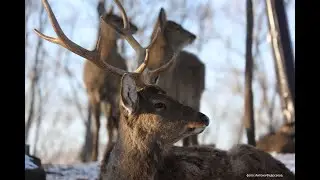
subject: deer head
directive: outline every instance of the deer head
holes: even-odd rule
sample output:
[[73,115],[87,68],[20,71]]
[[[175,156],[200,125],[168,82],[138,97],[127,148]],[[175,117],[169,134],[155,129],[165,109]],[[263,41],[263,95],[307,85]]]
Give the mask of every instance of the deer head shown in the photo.
[[[105,7],[105,0],[99,0],[97,8],[98,15],[101,16],[104,21],[111,22],[115,25],[121,27],[123,24],[124,23],[122,18],[114,14],[113,7],[113,6],[110,7],[108,12],[106,12]],[[138,30],[138,29],[135,25],[130,22],[129,21],[130,26],[130,30],[129,30],[131,34],[135,34]]]
[[201,133],[209,124],[209,120],[207,116],[187,106],[182,105],[177,101],[166,95],[166,93],[160,88],[158,86],[150,85],[140,88],[136,85],[135,81],[131,76],[124,74],[121,81],[120,101],[122,118],[121,116],[122,125],[128,128],[125,132],[133,135],[130,137],[139,138],[151,137],[152,140],[156,139],[162,144],[172,144],[185,137],[195,134]]
[[[145,80],[151,84],[157,84],[158,82],[160,73],[161,73],[169,68],[163,68],[157,69],[163,64],[165,64],[168,59],[176,59],[176,54],[182,50],[186,46],[194,42],[197,36],[187,30],[177,23],[173,21],[167,19],[166,13],[164,9],[165,8],[161,8],[156,22],[151,37],[155,42],[150,48],[152,59],[147,68],[145,72],[146,76]],[[172,67],[172,64],[167,65]]]
[[[101,17],[104,22],[108,22],[113,25],[112,26],[106,23],[103,23],[101,24],[102,26],[100,30],[102,31],[101,34],[102,38],[104,36],[111,38],[109,37],[114,37],[114,36],[107,33],[115,33],[116,36],[115,37],[117,39],[121,38],[120,37],[118,33],[114,31],[113,27],[115,26],[119,27],[123,26],[124,22],[122,18],[117,15],[114,14],[112,10],[111,10],[106,13],[104,13]],[[138,30],[138,29],[135,25],[130,22],[127,23],[129,23],[129,27],[128,32],[131,34],[135,34]],[[111,27],[111,31],[110,29]]]
[[192,43],[193,43],[196,38],[196,35],[187,30],[180,25],[173,21],[167,19],[166,13],[163,7],[162,9],[161,7],[158,17],[157,21],[154,27],[154,30],[151,37],[152,39],[156,36],[158,29],[160,34],[157,38],[163,37],[166,42],[173,48],[171,49],[180,50],[184,47]]

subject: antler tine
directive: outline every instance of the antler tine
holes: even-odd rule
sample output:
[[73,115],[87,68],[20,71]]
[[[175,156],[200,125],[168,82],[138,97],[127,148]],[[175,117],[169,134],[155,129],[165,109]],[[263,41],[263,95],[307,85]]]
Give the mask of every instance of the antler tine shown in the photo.
[[42,0],[42,4],[43,4],[49,16],[49,19],[52,25],[54,30],[56,33],[58,37],[59,38],[54,38],[43,34],[36,29],[34,29],[37,35],[46,40],[53,43],[60,45],[69,50],[73,52],[78,55],[88,59],[92,60],[96,59],[96,54],[94,51],[90,51],[83,48],[76,44],[72,41],[65,35],[58,22],[47,0]]
[[[137,55],[137,62],[141,62],[142,59],[144,59],[143,63],[133,72],[140,74],[146,69],[144,68],[146,68],[149,61],[148,55],[149,51],[149,48],[154,44],[157,37],[160,31],[160,28],[157,29],[157,33],[156,34],[152,40],[150,44],[147,48],[143,48],[137,41],[130,32],[130,26],[127,15],[123,7],[119,1],[120,0],[114,0],[117,6],[120,10],[124,25],[123,29],[116,26],[110,23],[109,25],[110,25],[122,36],[123,36],[133,49],[136,51]],[[100,18],[102,23],[106,23],[105,22],[101,16]],[[159,70],[162,72],[162,69]]]
[[52,26],[58,37],[56,38],[55,38],[45,35],[36,29],[34,29],[35,33],[41,38],[53,43],[57,44],[82,57],[90,61],[99,67],[103,69],[106,69],[114,73],[121,75],[123,75],[126,71],[114,67],[104,62],[101,62],[100,59],[99,52],[95,50],[91,51],[84,48],[78,45],[72,41],[65,35],[58,22],[47,0],[42,0],[42,3],[48,14],[50,22],[51,22]]
[[150,46],[151,48],[152,46],[155,42],[156,38],[157,37],[159,32],[160,32],[160,28],[158,28],[155,36],[152,40],[152,41],[148,47],[146,49],[146,53],[145,58],[141,65],[134,71],[137,73],[142,73],[144,71],[148,64],[149,60],[148,56],[149,56],[148,52],[149,53]]
[[137,73],[141,74],[145,69],[147,67],[149,60],[149,49],[146,49],[146,51],[145,58],[143,62],[134,72]]
[[119,34],[123,36],[133,49],[136,51],[137,55],[137,62],[139,62],[139,60],[144,59],[145,55],[145,48],[142,47],[138,41],[137,43],[137,41],[130,32],[130,25],[128,19],[128,18],[125,11],[123,7],[119,1],[120,0],[114,0],[114,1],[119,9],[120,9],[121,14],[124,24],[124,25],[123,29],[113,26]]
[[124,24],[124,31],[126,31],[130,29],[130,26],[127,15],[126,14],[125,10],[121,4],[118,0],[114,0],[120,10],[123,20]]
[[147,49],[151,48],[154,44],[158,36],[160,31],[160,27],[158,27],[156,33],[151,42],[147,48]]

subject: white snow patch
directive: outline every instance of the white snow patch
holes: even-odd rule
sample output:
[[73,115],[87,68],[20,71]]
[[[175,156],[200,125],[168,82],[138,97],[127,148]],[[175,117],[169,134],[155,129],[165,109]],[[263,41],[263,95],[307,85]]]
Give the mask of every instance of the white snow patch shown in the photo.
[[271,155],[286,165],[286,167],[292,171],[294,174],[295,172],[295,153],[288,153],[284,154],[278,153],[280,154],[275,153],[271,153]]
[[47,172],[46,178],[47,180],[51,180],[62,179],[60,180],[69,179],[78,179],[93,180],[97,180],[99,176],[100,168],[100,162],[92,162],[90,163],[83,164],[67,165],[48,165],[45,168],[46,174]]
[[33,158],[26,155],[25,156],[25,169],[34,169],[38,168],[38,166],[32,162]]

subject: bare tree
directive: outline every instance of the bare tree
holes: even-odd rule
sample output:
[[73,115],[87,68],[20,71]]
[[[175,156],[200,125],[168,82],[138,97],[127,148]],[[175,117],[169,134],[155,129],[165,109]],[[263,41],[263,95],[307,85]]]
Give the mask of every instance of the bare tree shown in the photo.
[[[31,79],[31,83],[30,87],[31,89],[30,93],[29,98],[30,101],[28,106],[29,108],[28,112],[27,121],[25,129],[25,140],[28,140],[30,128],[36,116],[37,116],[36,112],[36,107],[37,107],[41,108],[41,104],[37,104],[35,103],[37,98],[36,96],[39,83],[41,76],[41,72],[40,74],[41,68],[41,57],[41,51],[43,47],[42,46],[42,41],[38,38],[36,46],[34,63],[32,66]],[[41,8],[39,18],[39,29],[43,30],[45,25],[45,22],[43,18],[44,10],[44,8]],[[40,122],[38,122],[38,127]]]
[[284,119],[289,123],[294,121],[294,112],[295,108],[294,106],[295,90],[294,63],[291,42],[289,37],[289,33],[287,20],[285,6],[283,0],[266,0],[266,7],[268,18],[269,31],[271,36],[272,41],[271,45],[272,45],[276,74],[280,95]]
[[244,109],[245,107],[244,114],[244,124],[246,129],[248,141],[248,144],[255,146],[255,131],[254,114],[253,93],[252,89],[253,69],[253,64],[252,49],[254,20],[253,15],[253,5],[252,0],[248,0],[246,1],[247,21],[247,26],[246,47],[246,54],[245,75],[245,102]]
[[[254,3],[254,4],[257,10],[260,6],[261,11],[259,12],[256,11],[256,25],[254,29],[255,31],[255,35],[253,40],[255,52],[254,53],[253,58],[255,61],[254,71],[256,74],[256,81],[257,81],[261,91],[262,95],[261,94],[260,106],[258,107],[257,116],[256,120],[261,122],[263,119],[263,112],[266,111],[267,116],[269,123],[269,131],[274,131],[272,130],[273,126],[274,112],[276,98],[277,94],[278,91],[276,90],[277,86],[271,85],[269,85],[268,80],[268,78],[265,65],[265,60],[261,55],[260,48],[261,44],[265,42],[266,40],[267,34],[263,32],[264,19],[266,15],[265,12],[265,5],[262,1],[262,3]],[[270,93],[272,93],[271,100],[268,95],[269,91],[273,91]]]

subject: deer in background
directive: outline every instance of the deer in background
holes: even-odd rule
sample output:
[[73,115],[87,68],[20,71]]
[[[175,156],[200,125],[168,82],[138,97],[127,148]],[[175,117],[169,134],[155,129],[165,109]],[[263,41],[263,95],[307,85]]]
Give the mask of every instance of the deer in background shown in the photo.
[[[181,49],[194,42],[196,38],[194,34],[185,29],[174,21],[168,20],[164,9],[161,7],[151,38],[153,39],[158,29],[160,29],[159,36],[156,38],[154,46],[150,48],[150,61],[147,68],[151,70],[157,68],[168,61],[172,55],[172,52],[180,51],[180,53],[173,64],[165,73],[161,73],[161,77],[158,76],[150,77],[150,83],[156,84],[167,92],[167,94],[183,104],[191,107],[196,110],[200,110],[200,104],[201,96],[205,88],[205,65],[199,60],[197,56]],[[184,139],[183,140],[183,146],[198,145],[198,140],[197,135],[193,135]]]
[[[284,179],[294,179],[294,175],[279,161],[275,159],[269,154],[246,145],[237,146],[229,152],[222,151],[211,148],[191,147],[177,147],[175,152],[170,151],[174,143],[190,135],[201,133],[209,124],[209,120],[207,116],[191,108],[180,103],[169,96],[159,87],[155,85],[146,84],[146,78],[143,72],[149,62],[149,48],[153,46],[153,40],[147,48],[142,48],[141,46],[128,31],[129,27],[128,21],[124,10],[119,1],[115,0],[122,14],[124,25],[123,29],[118,28],[113,21],[106,19],[101,19],[101,24],[108,24],[116,29],[130,44],[136,51],[138,55],[137,58],[145,58],[142,64],[133,72],[128,72],[124,70],[113,66],[103,61],[96,50],[91,51],[84,49],[67,38],[60,27],[47,1],[48,0],[42,0],[52,25],[59,38],[53,38],[45,35],[36,30],[36,32],[41,38],[60,45],[72,52],[92,62],[102,69],[113,72],[121,77],[119,104],[120,109],[119,136],[112,149],[110,155],[102,165],[100,175],[102,179],[134,180],[141,179],[182,179],[186,180],[193,179],[243,179],[247,173],[273,173],[282,174]],[[174,60],[176,53],[167,63],[160,67],[164,71]]]
[[277,132],[270,132],[272,133],[266,135],[259,139],[256,146],[257,148],[267,152],[286,153],[295,153],[295,124],[294,122],[291,122],[283,124]]
[[[96,161],[98,157],[100,124],[101,107],[102,109],[107,121],[107,127],[106,125],[109,140],[108,141],[108,146],[110,146],[116,134],[118,126],[119,111],[118,108],[118,97],[120,78],[108,71],[102,70],[90,61],[85,61],[83,73],[83,80],[86,88],[89,101],[89,111],[91,111],[93,123],[92,124],[92,147],[91,160]],[[112,65],[123,70],[127,70],[127,66],[124,58],[118,53],[117,42],[119,36],[116,31],[107,25],[103,26],[99,25],[99,38],[96,45],[100,47],[100,58]],[[103,16],[104,19],[109,19],[122,26],[122,18],[112,13],[112,9],[106,13],[104,6],[104,0],[98,2],[98,8],[97,8],[99,16]],[[133,34],[137,32],[137,27],[130,22],[130,32]]]

